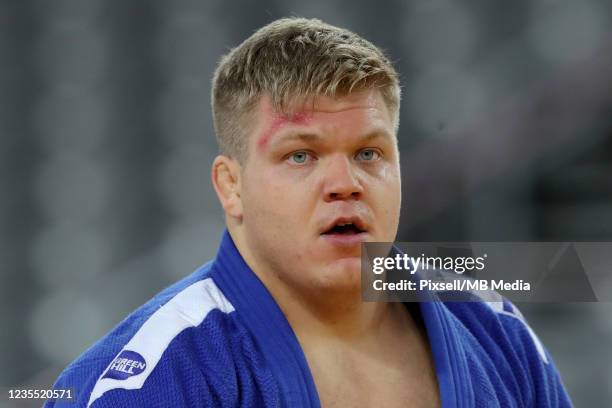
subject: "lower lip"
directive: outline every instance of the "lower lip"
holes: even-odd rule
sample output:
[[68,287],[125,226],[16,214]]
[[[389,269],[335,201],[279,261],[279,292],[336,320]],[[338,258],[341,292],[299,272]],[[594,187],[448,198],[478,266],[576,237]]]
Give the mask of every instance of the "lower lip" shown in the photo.
[[367,232],[362,232],[355,234],[324,234],[320,236],[331,244],[340,247],[350,247],[361,244],[363,242],[364,242],[367,236]]

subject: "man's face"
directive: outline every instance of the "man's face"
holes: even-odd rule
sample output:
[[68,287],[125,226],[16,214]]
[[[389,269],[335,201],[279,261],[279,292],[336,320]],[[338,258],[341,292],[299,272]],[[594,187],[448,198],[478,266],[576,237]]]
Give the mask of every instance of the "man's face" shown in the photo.
[[242,218],[246,242],[263,274],[271,274],[290,287],[299,290],[325,289],[340,290],[358,290],[360,283],[360,243],[366,241],[394,241],[397,232],[401,197],[399,159],[392,116],[378,91],[373,90],[353,93],[343,98],[318,97],[312,102],[291,107],[290,114],[281,114],[274,110],[268,97],[262,97],[256,109],[250,134],[248,158],[242,170],[241,198],[243,211]]

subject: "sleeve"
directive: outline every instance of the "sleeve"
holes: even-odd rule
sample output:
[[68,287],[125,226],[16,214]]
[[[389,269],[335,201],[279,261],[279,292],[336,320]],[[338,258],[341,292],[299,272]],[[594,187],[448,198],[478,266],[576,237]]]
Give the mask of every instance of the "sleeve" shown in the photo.
[[95,371],[95,367],[86,367],[82,364],[68,366],[53,385],[53,390],[65,390],[70,392],[70,399],[65,393],[64,398],[58,399],[50,399],[45,402],[43,408],[78,408],[87,407],[88,397],[95,380],[91,378],[91,373]]

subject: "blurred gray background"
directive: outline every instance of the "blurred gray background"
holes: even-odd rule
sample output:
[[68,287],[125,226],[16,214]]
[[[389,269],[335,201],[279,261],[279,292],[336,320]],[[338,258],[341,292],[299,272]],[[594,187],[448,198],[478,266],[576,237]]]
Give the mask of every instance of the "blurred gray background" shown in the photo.
[[[62,368],[146,299],[199,266],[214,254],[223,226],[221,211],[209,182],[209,168],[216,152],[209,105],[210,77],[220,56],[262,25],[278,17],[293,15],[318,18],[356,31],[387,51],[401,74],[403,86],[400,137],[404,183],[400,240],[563,241],[612,241],[612,2],[602,0],[428,1],[262,1],[40,0],[0,1],[0,283],[0,406],[7,406],[6,387],[48,388]],[[612,303],[519,305],[555,359],[577,407],[612,407]]]

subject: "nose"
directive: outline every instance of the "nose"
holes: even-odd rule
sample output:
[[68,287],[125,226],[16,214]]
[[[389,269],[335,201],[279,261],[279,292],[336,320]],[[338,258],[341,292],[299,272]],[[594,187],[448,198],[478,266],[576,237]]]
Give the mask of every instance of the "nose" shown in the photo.
[[363,188],[352,164],[350,158],[343,156],[330,157],[330,161],[326,169],[324,189],[324,199],[329,202],[337,200],[356,199],[360,199],[363,193]]

